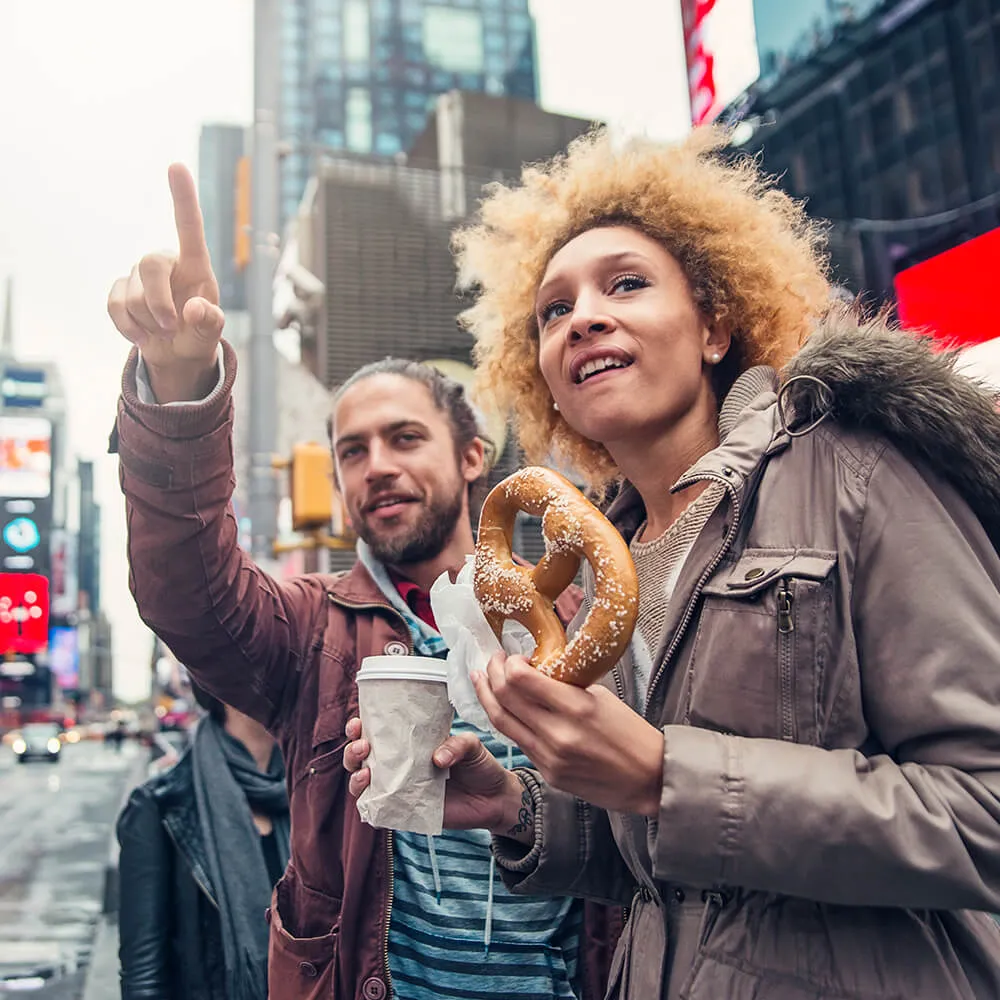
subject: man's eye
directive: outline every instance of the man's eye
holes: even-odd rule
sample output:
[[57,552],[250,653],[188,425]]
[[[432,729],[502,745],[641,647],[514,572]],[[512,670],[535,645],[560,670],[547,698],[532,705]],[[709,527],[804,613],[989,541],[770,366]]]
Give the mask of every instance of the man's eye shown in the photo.
[[346,461],[358,456],[362,450],[358,447],[351,447],[341,451],[339,456],[341,461]]
[[416,443],[423,439],[419,434],[412,432],[401,433],[398,439],[401,443],[408,444]]

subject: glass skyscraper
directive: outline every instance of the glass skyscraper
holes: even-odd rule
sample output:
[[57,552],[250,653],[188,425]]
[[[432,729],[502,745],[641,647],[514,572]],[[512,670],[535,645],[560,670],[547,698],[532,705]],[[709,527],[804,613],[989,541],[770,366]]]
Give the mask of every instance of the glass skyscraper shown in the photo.
[[426,124],[429,107],[437,95],[455,89],[535,100],[537,95],[534,28],[526,0],[282,0],[282,98],[279,130],[285,147],[281,170],[281,211],[283,221],[293,214],[305,187],[315,154],[324,150],[345,150],[361,154],[390,157],[407,149]]

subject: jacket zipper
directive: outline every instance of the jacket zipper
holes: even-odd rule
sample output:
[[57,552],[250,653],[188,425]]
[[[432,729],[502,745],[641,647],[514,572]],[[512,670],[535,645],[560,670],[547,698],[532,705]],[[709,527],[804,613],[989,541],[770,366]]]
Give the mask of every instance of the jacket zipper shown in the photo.
[[[386,837],[387,851],[387,871],[388,879],[385,930],[383,941],[383,958],[388,998],[393,996],[392,980],[389,962],[389,940],[392,909],[394,898],[394,853],[393,832],[389,830]],[[357,603],[345,600],[328,592],[331,601],[354,610],[373,610],[388,611],[400,621],[407,637],[406,643],[409,655],[413,655],[413,647],[406,622],[396,609],[388,603]]]
[[733,518],[728,532],[719,550],[703,572],[697,583],[686,607],[684,615],[661,662],[650,679],[643,715],[647,720],[651,703],[656,686],[676,652],[692,620],[697,602],[706,583],[721,562],[723,557],[735,538],[739,528],[741,516],[741,509],[738,495],[731,482],[722,476],[711,474],[703,474],[676,483],[675,490],[679,490],[704,480],[714,481],[724,486],[731,500],[733,507]]
[[[189,871],[193,880],[215,910],[219,911],[219,904],[212,895],[207,886],[196,873],[193,866],[189,863]],[[187,860],[187,856],[181,847],[169,826],[164,824],[167,833],[179,854]]]
[[[612,672],[612,676],[614,680],[617,695],[620,701],[625,702],[625,691],[624,684],[619,666],[616,664]],[[622,906],[623,927],[628,924],[630,918],[631,910],[630,906]]]
[[390,829],[387,833],[387,860],[388,884],[383,955],[388,997],[393,997],[392,979],[389,963],[389,943],[390,925],[394,895],[394,854],[393,833]]
[[792,709],[793,689],[793,677],[792,634],[795,628],[793,615],[794,599],[790,586],[790,581],[786,578],[780,581],[777,593],[777,615],[778,649],[782,706],[782,739],[790,741],[795,739],[794,713]]

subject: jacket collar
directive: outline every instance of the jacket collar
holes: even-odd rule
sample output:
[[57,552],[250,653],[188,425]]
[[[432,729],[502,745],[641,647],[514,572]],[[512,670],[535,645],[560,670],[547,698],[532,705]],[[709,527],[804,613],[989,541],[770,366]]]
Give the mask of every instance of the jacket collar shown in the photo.
[[[723,483],[740,495],[763,457],[784,448],[789,439],[781,424],[777,410],[778,375],[772,368],[760,366],[748,370],[739,377],[728,394],[720,411],[719,424],[720,445],[700,458],[671,489],[675,492],[699,480],[710,479]],[[632,484],[626,481],[607,511],[607,516],[628,540],[635,533],[645,516],[641,498]]]
[[397,613],[361,561],[356,561],[350,570],[338,575],[330,577],[327,586],[327,593],[333,601],[349,606],[378,606]]

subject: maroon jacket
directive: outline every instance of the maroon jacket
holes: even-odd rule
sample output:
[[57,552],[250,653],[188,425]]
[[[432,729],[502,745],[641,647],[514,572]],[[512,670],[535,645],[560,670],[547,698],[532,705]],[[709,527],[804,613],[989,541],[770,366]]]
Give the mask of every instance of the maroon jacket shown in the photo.
[[[234,352],[224,343],[225,386],[202,404],[176,408],[142,405],[135,392],[135,351],[125,368],[117,425],[121,485],[126,498],[131,587],[141,616],[209,692],[268,727],[278,739],[285,759],[292,821],[291,858],[268,915],[271,926],[269,981],[270,999],[381,1000],[389,994],[386,946],[391,899],[391,834],[362,824],[348,791],[343,759],[346,720],[359,713],[355,671],[365,655],[410,651],[411,637],[405,624],[360,564],[343,576],[308,575],[279,583],[257,567],[237,545],[238,530],[230,500],[234,482],[231,391],[236,369]],[[621,911],[587,904],[582,956],[586,1000],[603,997],[610,956],[620,929]],[[575,593],[559,610],[567,621],[581,599]]]

